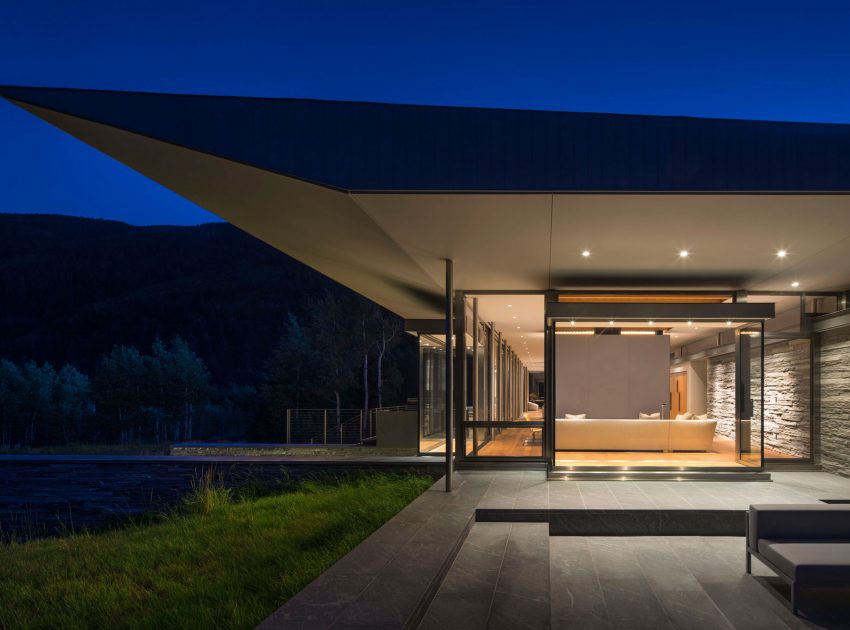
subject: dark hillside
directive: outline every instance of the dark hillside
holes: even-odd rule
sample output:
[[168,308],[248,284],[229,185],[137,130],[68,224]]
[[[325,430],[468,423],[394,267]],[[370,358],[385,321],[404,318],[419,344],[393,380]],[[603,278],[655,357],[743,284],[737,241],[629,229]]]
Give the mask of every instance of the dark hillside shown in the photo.
[[203,358],[217,382],[257,382],[263,366],[277,344],[289,311],[299,316],[327,291],[347,292],[338,284],[230,225],[218,222],[194,227],[159,226],[139,227],[118,222],[49,215],[0,214],[0,356],[16,362],[48,361],[57,366],[70,363],[90,374],[99,358],[118,343],[147,349],[155,338],[170,339],[179,334]]

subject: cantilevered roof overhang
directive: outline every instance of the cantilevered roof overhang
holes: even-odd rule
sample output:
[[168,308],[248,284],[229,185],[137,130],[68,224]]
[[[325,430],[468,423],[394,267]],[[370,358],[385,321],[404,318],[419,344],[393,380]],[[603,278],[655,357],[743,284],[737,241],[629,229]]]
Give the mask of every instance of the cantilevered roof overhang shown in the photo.
[[[463,289],[528,291],[575,287],[670,289],[674,288],[788,290],[793,280],[808,290],[841,290],[850,283],[850,125],[815,124],[377,104],[310,100],[174,95],[63,89],[4,87],[0,95],[316,269],[409,319],[439,317],[442,311],[443,258],[455,260],[456,287]],[[789,251],[782,261],[773,256],[778,247]],[[692,253],[686,260],[676,254],[684,247]],[[589,259],[579,256],[585,247],[593,252]]]

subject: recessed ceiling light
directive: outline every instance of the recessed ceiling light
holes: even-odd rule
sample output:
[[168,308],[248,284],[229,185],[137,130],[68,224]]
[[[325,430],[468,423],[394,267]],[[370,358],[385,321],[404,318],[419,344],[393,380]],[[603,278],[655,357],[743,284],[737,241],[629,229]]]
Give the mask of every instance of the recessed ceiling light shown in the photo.
[[800,286],[800,283],[797,281],[793,281],[791,284],[791,286],[795,288]]
[[510,308],[512,307],[512,304],[507,304],[507,307]]
[[582,257],[587,258],[591,256],[591,251],[586,249],[581,252]]
[[648,323],[650,326],[654,324],[654,321],[653,320],[649,320]]
[[575,320],[571,320],[570,323],[571,325],[575,325],[576,321],[575,323]]
[[615,321],[614,323],[614,320],[609,320],[609,325],[614,325]]
[[682,258],[686,258],[689,256],[689,252],[687,249],[683,249],[679,251],[679,257]]
[[784,258],[787,256],[787,252],[785,249],[781,249],[776,252],[776,256],[779,258]]
[[513,319],[517,319],[517,316],[512,316]]
[[731,326],[732,325],[732,321],[731,320],[727,320],[726,323],[727,326]]
[[522,327],[518,326],[515,328],[519,329]]
[[692,326],[693,324],[694,323],[690,320],[688,320],[687,323],[688,326]]

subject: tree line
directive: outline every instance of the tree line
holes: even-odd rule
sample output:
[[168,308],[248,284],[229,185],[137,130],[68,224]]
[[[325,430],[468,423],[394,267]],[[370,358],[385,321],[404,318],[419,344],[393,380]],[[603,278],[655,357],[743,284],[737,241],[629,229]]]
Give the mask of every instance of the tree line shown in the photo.
[[99,359],[91,376],[68,364],[58,369],[49,363],[0,361],[0,447],[7,448],[87,442],[104,443],[156,443],[195,440],[244,440],[281,441],[285,408],[350,407],[367,409],[403,401],[404,393],[403,373],[416,358],[414,344],[403,336],[400,319],[350,292],[327,292],[323,298],[312,303],[303,320],[289,313],[279,341],[266,362],[261,382],[244,384],[215,384],[203,359],[179,335],[167,342],[156,339],[147,353],[131,345],[117,345]]

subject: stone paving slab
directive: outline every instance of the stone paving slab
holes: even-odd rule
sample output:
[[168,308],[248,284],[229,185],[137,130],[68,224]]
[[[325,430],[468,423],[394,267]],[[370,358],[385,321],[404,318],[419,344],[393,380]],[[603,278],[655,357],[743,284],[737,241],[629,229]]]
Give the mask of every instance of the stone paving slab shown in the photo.
[[[772,472],[773,482],[677,481],[583,481],[555,480],[545,482],[545,473],[538,471],[523,471],[501,477],[502,473],[487,473],[499,475],[480,502],[478,508],[506,510],[513,509],[601,509],[605,510],[648,509],[719,509],[746,510],[752,503],[817,503],[824,499],[850,499],[850,479],[824,472]],[[484,473],[467,472],[467,477]]]
[[[806,591],[801,598],[802,617],[794,617],[787,605],[787,586],[760,563],[753,562],[754,576],[746,576],[744,568],[744,540],[738,537],[552,537],[548,539],[549,580],[536,578],[539,604],[536,614],[532,606],[520,609],[535,624],[517,622],[514,627],[593,628],[638,630],[663,628],[676,629],[752,629],[850,628],[850,604],[845,591],[826,589]],[[441,628],[458,627],[484,628],[500,627],[492,612],[498,597],[495,592],[488,617],[459,627],[444,622]],[[498,579],[506,584],[515,578],[521,588],[528,583],[527,578],[503,566]],[[505,524],[476,524],[470,536],[471,541],[479,527],[505,526]],[[549,621],[544,624],[542,606],[548,600]],[[436,608],[443,593],[442,588],[433,602]],[[524,523],[512,527],[531,527]],[[542,591],[549,589],[548,599]],[[426,621],[433,615],[429,609]]]
[[505,628],[544,628],[549,626],[549,545],[547,528],[541,524],[521,523],[476,523],[426,613],[419,628],[426,630]]
[[558,510],[681,510],[704,514],[713,511],[742,512],[752,503],[816,503],[823,499],[850,499],[850,479],[819,472],[774,472],[772,482],[624,481],[547,481],[545,471],[465,471],[458,473],[453,494],[443,493],[441,480],[261,624],[259,628],[409,628],[475,628],[764,628],[844,627],[817,608],[835,594],[809,593],[809,609],[820,618],[809,624],[792,616],[782,595],[782,587],[763,566],[754,578],[744,575],[743,537],[647,536],[550,536],[546,522],[472,523],[475,510],[521,510],[529,514]]
[[264,630],[280,628],[403,628],[417,625],[461,547],[473,522],[475,507],[489,487],[492,480],[490,475],[469,479],[458,473],[454,479],[455,491],[450,494],[443,492],[443,481],[439,481],[259,625]]

